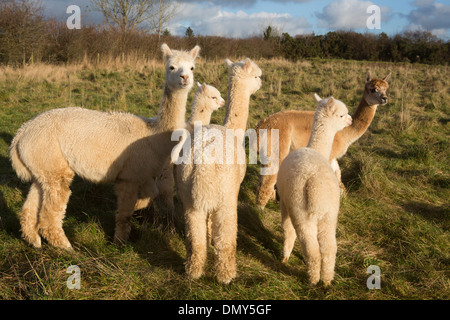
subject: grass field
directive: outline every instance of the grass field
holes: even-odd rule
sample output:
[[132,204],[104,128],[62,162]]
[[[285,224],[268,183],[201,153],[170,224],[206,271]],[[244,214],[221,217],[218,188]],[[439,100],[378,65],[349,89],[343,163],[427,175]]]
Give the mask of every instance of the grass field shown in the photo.
[[[150,117],[156,115],[164,79],[163,65],[155,61],[112,61],[97,65],[90,64],[67,66],[34,65],[19,69],[0,67],[0,299],[450,299],[450,160],[449,136],[450,104],[450,71],[448,66],[440,66],[328,60],[312,60],[293,63],[282,60],[256,61],[263,71],[263,88],[251,99],[249,127],[254,127],[263,117],[283,109],[314,109],[313,91],[324,97],[331,95],[346,103],[351,114],[361,99],[366,71],[370,69],[373,76],[383,77],[392,71],[388,105],[379,107],[372,125],[363,137],[351,146],[346,156],[340,160],[343,178],[349,193],[342,199],[337,233],[338,247],[335,280],[330,288],[310,287],[307,283],[306,267],[298,241],[288,265],[281,264],[282,237],[279,202],[270,202],[264,212],[260,212],[254,204],[259,169],[257,165],[249,165],[240,193],[237,260],[238,276],[229,286],[216,283],[210,258],[205,276],[197,281],[189,281],[183,271],[186,257],[181,203],[176,199],[177,220],[175,230],[167,230],[158,223],[153,208],[134,213],[131,240],[124,246],[112,243],[116,201],[111,185],[95,185],[75,178],[64,226],[66,233],[74,248],[72,252],[58,250],[44,243],[41,250],[33,249],[21,239],[18,214],[30,186],[20,182],[11,167],[8,157],[8,146],[20,125],[43,111],[57,107],[78,106],[101,110],[119,110]],[[221,61],[200,61],[195,72],[196,80],[215,85],[226,99],[228,73]],[[366,272],[369,265],[379,266],[381,271],[381,290],[369,290],[365,284],[369,276]],[[66,285],[69,265],[78,265],[81,271],[81,288],[69,290]],[[213,115],[212,123],[221,123],[225,113],[223,109]]]

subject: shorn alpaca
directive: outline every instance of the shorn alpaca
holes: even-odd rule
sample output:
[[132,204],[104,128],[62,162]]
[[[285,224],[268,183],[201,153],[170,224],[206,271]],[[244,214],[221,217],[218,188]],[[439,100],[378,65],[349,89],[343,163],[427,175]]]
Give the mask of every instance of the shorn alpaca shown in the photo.
[[20,214],[20,220],[23,237],[35,247],[41,247],[41,235],[53,246],[64,248],[71,248],[71,244],[65,235],[62,225],[67,203],[71,192],[69,188],[75,174],[94,183],[115,183],[118,207],[116,218],[115,240],[124,241],[128,239],[131,227],[130,220],[139,193],[144,197],[154,197],[157,193],[155,179],[167,161],[175,144],[171,140],[172,131],[184,127],[187,97],[193,83],[193,72],[196,58],[200,49],[197,45],[192,51],[176,51],[163,44],[162,49],[166,65],[166,80],[158,117],[148,119],[127,113],[113,112],[102,112],[80,108],[70,108],[54,109],[43,113],[22,125],[12,142],[10,149],[11,164],[22,181],[31,181],[31,187]]
[[335,257],[337,250],[336,239],[335,235],[340,201],[340,192],[338,180],[329,162],[334,136],[338,131],[351,124],[352,120],[345,105],[332,97],[326,100],[321,100],[316,94],[316,98],[319,102],[314,117],[312,130],[307,147],[295,150],[286,157],[280,167],[277,182],[280,199],[283,231],[284,235],[283,262],[286,263],[292,251],[296,237],[299,239],[306,262],[310,284],[316,285],[321,278],[325,286],[329,286],[334,276]]
[[[342,157],[346,153],[349,146],[360,138],[366,131],[370,125],[373,119],[379,104],[385,105],[388,100],[386,93],[389,86],[388,82],[390,78],[390,74],[383,79],[372,79],[369,71],[366,76],[366,81],[363,96],[356,111],[353,116],[353,124],[336,134],[330,158],[333,168],[340,182],[340,180],[340,169],[337,160]],[[261,121],[256,128],[257,132],[262,129],[267,129],[268,145],[267,150],[270,150],[270,129],[279,129],[279,164],[281,164],[284,158],[292,151],[307,145],[311,130],[314,115],[314,111],[306,111],[290,110],[276,113]],[[274,188],[278,174],[272,175],[261,175],[256,198],[257,205],[261,208],[265,207],[269,199],[275,199],[275,192]],[[342,189],[345,190],[344,184],[340,183]]]
[[[215,125],[203,126],[200,131],[202,137],[197,137],[194,129],[194,137],[189,146],[193,155],[197,141],[201,144],[203,150],[220,140],[220,147],[214,155],[215,162],[197,164],[192,156],[189,162],[177,165],[177,186],[178,194],[183,204],[185,219],[187,256],[186,271],[189,277],[193,279],[199,278],[203,274],[207,256],[208,244],[208,222],[211,218],[212,241],[214,245],[216,278],[219,282],[229,283],[236,275],[237,208],[240,185],[245,175],[246,168],[245,157],[243,162],[238,162],[237,153],[245,154],[243,143],[249,112],[250,96],[260,89],[262,71],[252,60],[246,59],[240,62],[233,63],[227,59],[226,63],[230,70],[229,87],[225,119],[222,126]],[[224,141],[228,130],[237,134],[233,137],[231,146]],[[222,155],[231,155],[230,162],[226,161],[220,162],[218,155],[219,151],[223,151]]]
[[[225,100],[221,96],[220,92],[214,87],[205,83],[203,84],[197,83],[198,88],[193,101],[191,110],[191,114],[186,126],[189,131],[192,131],[195,122],[199,122],[203,125],[208,125],[210,122],[212,113],[217,110],[225,104]],[[168,215],[168,219],[174,213],[173,190],[175,184],[173,174],[173,165],[170,161],[164,168],[157,181],[157,187],[159,192],[158,199]],[[143,203],[139,209],[147,206],[149,204]]]

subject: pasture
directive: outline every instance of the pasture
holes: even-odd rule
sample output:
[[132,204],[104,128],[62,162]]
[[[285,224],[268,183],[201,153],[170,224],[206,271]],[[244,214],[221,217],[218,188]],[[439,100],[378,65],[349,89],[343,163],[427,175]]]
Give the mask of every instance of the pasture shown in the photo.
[[[255,206],[255,194],[259,181],[259,165],[249,165],[240,191],[238,213],[237,278],[228,285],[216,283],[209,258],[206,276],[194,281],[187,279],[184,269],[186,256],[181,202],[175,197],[176,213],[174,228],[168,229],[155,206],[133,214],[131,240],[123,246],[112,243],[116,199],[111,185],[95,185],[76,178],[71,187],[72,191],[63,228],[75,249],[71,252],[56,249],[44,243],[41,250],[33,249],[21,239],[18,214],[30,186],[20,182],[10,165],[8,151],[10,143],[20,125],[43,111],[59,107],[80,106],[91,109],[124,111],[147,117],[156,116],[164,82],[164,69],[161,62],[154,60],[123,59],[125,60],[62,66],[36,64],[17,69],[0,66],[0,299],[333,299],[450,299],[450,125],[450,71],[448,66],[331,60],[304,60],[295,63],[277,59],[255,61],[263,71],[263,87],[251,98],[248,128],[254,128],[261,119],[280,110],[295,109],[314,110],[314,91],[323,97],[333,96],[346,103],[351,115],[362,96],[366,72],[369,68],[373,77],[381,78],[392,72],[387,106],[380,106],[368,131],[350,147],[346,155],[339,161],[347,194],[342,198],[337,231],[338,248],[334,281],[330,288],[308,286],[306,268],[298,241],[287,266],[281,263],[283,239],[279,203],[271,200],[263,213]],[[195,73],[196,80],[214,85],[227,100],[228,72],[222,61],[199,60]],[[366,271],[370,265],[379,266],[381,273],[381,289],[369,290],[365,284],[370,275]],[[78,265],[81,271],[81,289],[69,289],[65,283],[70,275],[66,271],[70,265]],[[212,123],[221,124],[225,114],[224,107],[212,115]],[[189,106],[194,95],[193,89],[190,94]]]

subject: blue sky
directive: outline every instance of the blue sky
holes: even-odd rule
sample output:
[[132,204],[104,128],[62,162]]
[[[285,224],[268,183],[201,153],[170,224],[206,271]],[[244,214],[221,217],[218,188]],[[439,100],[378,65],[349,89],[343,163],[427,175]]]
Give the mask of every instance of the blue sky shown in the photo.
[[[168,27],[172,34],[183,35],[188,25],[192,28],[195,34],[228,36],[233,37],[244,37],[261,34],[263,29],[270,24],[282,32],[287,32],[292,35],[313,33],[320,34],[335,30],[353,30],[359,32],[379,33],[384,32],[390,35],[411,30],[429,30],[434,34],[446,40],[450,40],[450,0],[309,0],[281,0],[277,1],[261,0],[185,0],[181,1],[180,14],[173,20]],[[88,7],[92,7],[89,0],[41,0],[48,14],[61,19],[66,19],[69,15],[65,13],[65,8],[69,5],[79,5],[82,10],[82,22],[102,23],[101,13],[90,11]],[[366,23],[371,14],[365,11],[371,5],[377,5],[381,10],[381,28],[371,30],[367,28]]]

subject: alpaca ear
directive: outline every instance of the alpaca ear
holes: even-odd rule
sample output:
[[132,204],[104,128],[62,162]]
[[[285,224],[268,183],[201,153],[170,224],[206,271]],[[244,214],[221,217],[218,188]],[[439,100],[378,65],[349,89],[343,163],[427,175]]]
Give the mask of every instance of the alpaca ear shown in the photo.
[[229,68],[231,68],[233,66],[233,62],[229,59],[227,59],[229,58],[225,59],[225,65]]
[[335,112],[337,107],[336,106],[334,97],[330,97],[327,102],[326,106],[327,110],[328,110],[333,113]]
[[320,102],[322,99],[323,98],[319,98],[321,97],[316,93],[314,93],[314,98],[316,102]]
[[163,55],[165,58],[169,57],[173,55],[173,53],[169,47],[166,43],[163,43],[161,47],[161,52],[162,50]]
[[199,88],[203,85],[201,85],[200,82],[197,81],[197,85]]
[[202,86],[201,84],[201,89],[203,93],[205,93],[207,88],[207,84],[205,83],[204,82]]
[[387,76],[383,78],[384,81],[389,82],[389,81],[391,77],[391,71]]
[[252,61],[248,58],[245,59],[245,63],[243,69],[243,70],[247,72],[247,73],[251,73],[252,69]]
[[195,60],[198,56],[201,49],[197,44],[189,53],[191,57]]
[[371,81],[372,77],[371,79],[371,73],[369,69],[366,74],[366,83],[370,81]]

